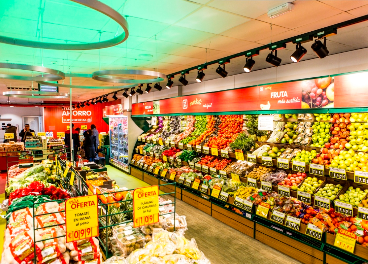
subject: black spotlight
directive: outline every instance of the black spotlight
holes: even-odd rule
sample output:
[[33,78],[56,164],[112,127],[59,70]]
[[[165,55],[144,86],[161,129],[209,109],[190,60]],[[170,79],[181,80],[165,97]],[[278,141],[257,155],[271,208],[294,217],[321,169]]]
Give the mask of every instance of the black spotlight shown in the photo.
[[171,89],[172,85],[173,87],[173,82],[170,77],[169,79],[168,77],[168,83],[167,81],[166,87],[167,89]]
[[133,87],[130,92],[129,95],[129,96],[133,96],[136,92],[134,89],[134,87]]
[[185,87],[188,83],[188,81],[186,79],[185,74],[182,74],[180,78],[179,77],[179,82],[181,82]]
[[163,90],[162,89],[162,85],[161,87],[160,83],[156,83],[154,86],[154,88],[158,90],[159,91]]
[[296,49],[294,53],[290,56],[290,59],[294,62],[299,62],[302,58],[307,52],[307,51],[300,43],[296,45]]
[[105,102],[109,102],[109,98],[108,100],[107,96],[108,95],[104,96],[103,100],[101,101]]
[[143,93],[143,92],[142,88],[143,84],[139,84],[138,87],[139,88],[135,91],[139,94],[142,95]]
[[128,98],[129,94],[126,92],[129,90],[125,90],[123,94],[124,97],[127,98]]
[[118,99],[117,94],[117,92],[115,92],[112,98],[115,100],[117,100]]
[[148,82],[145,92],[145,93],[149,93],[150,92],[152,88]]
[[255,61],[250,57],[251,58],[246,58],[246,62],[244,66],[244,71],[246,72],[250,72],[252,69],[255,63]]
[[81,107],[84,108],[85,107],[85,103],[83,102],[82,101]]
[[77,103],[76,108],[78,108],[79,110],[80,106],[79,103],[78,105]]
[[326,46],[326,38],[324,38],[324,43],[323,43],[319,40],[317,40],[313,43],[311,47],[315,53],[316,53],[319,58],[323,58],[327,56],[329,53],[329,52]]
[[100,96],[96,102],[97,103],[102,103],[101,97]]
[[203,71],[203,70],[199,71],[198,70],[198,74],[196,80],[198,82],[202,82],[203,79],[205,75]]
[[89,106],[90,106],[90,104],[89,100],[87,100],[86,105]]
[[271,53],[269,53],[266,59],[266,63],[267,62],[277,67],[278,66],[281,64],[282,59],[278,57],[277,56],[277,50],[275,50],[275,55],[274,55],[272,50]]
[[222,69],[221,65],[219,65],[217,69],[216,70],[216,71],[220,76],[224,78],[226,77],[228,73],[225,69],[225,65],[224,64]]

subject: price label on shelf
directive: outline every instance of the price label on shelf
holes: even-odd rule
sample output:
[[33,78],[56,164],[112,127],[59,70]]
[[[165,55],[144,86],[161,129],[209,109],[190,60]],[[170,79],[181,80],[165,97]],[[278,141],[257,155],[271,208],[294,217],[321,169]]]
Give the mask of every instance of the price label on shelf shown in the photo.
[[182,184],[183,183],[185,179],[184,176],[180,176],[178,180],[179,181],[177,182]]
[[151,166],[148,167],[148,172],[152,172],[153,171],[153,167]]
[[199,170],[200,171],[201,171],[202,165],[198,163],[195,164],[195,169]]
[[65,170],[63,174],[64,179],[68,173],[69,169],[69,166],[66,166]]
[[174,157],[172,156],[169,157],[169,161],[172,165],[174,162]]
[[217,173],[217,172],[216,168],[212,168],[214,167],[210,168],[210,174],[212,175],[216,175]]
[[231,172],[231,177],[233,181],[240,182],[240,178],[238,174],[232,173]]
[[285,226],[297,231],[301,230],[300,229],[301,223],[301,219],[299,218],[293,217],[288,215],[286,218],[285,225]]
[[46,137],[46,132],[37,132],[37,136],[41,137],[42,136]]
[[148,153],[151,155],[149,156],[153,157],[154,156],[154,152],[152,151]]
[[154,174],[158,175],[160,170],[160,167],[155,167],[154,172]]
[[265,181],[261,181],[261,189],[267,192],[272,192],[272,183],[270,182]]
[[148,166],[148,164],[145,164],[143,169],[146,170],[147,170]]
[[311,194],[306,192],[298,191],[297,192],[297,199],[307,204],[311,204]]
[[247,160],[248,162],[257,163],[256,155],[251,154],[247,154]]
[[167,139],[167,141],[165,141],[165,145],[166,147],[170,147],[170,143]]
[[165,177],[168,170],[169,169],[163,169],[161,173],[161,176],[164,177]]
[[354,251],[357,238],[356,234],[353,233],[343,229],[339,229],[338,233],[337,233],[335,238],[334,245],[335,246],[349,252],[354,254]]
[[143,152],[143,149],[141,148],[139,148],[139,152],[142,156]]
[[221,156],[221,157],[225,158],[229,158],[229,154],[228,150],[220,150]]
[[305,172],[306,163],[305,162],[297,161],[293,161],[292,164],[292,170],[298,172]]
[[314,198],[314,206],[322,208],[329,210],[330,208],[330,199],[318,196],[315,195]]
[[161,156],[163,157],[163,161],[167,162],[167,156],[165,155]]
[[4,139],[14,139],[14,133],[4,133]]
[[360,207],[358,207],[358,218],[361,218],[365,220],[368,220],[368,208]]
[[238,149],[236,150],[235,151],[235,156],[237,160],[244,160],[244,158],[243,151]]
[[158,143],[159,141],[159,145],[164,145],[163,142],[162,138],[159,138]]
[[333,168],[330,167],[329,172],[329,176],[332,178],[334,178],[338,180],[347,180],[346,173],[345,169]]
[[150,138],[146,139],[146,141],[147,143],[151,143],[153,141],[151,140],[153,139]]
[[189,179],[186,179],[186,181],[184,183],[185,186],[190,187],[191,186],[191,182],[193,182]]
[[273,166],[272,157],[262,157],[262,165],[265,166],[271,167]]
[[322,238],[322,231],[316,226],[310,223],[307,226],[305,234],[315,239],[321,240]]
[[143,150],[143,155],[147,155],[147,154],[146,150]]
[[248,212],[251,213],[252,213],[253,203],[250,201],[246,201],[248,200],[244,199],[244,205],[243,209]]
[[234,200],[234,203],[233,204],[238,207],[242,209],[244,208],[244,200],[237,196]]
[[176,172],[174,171],[170,173],[170,178],[169,179],[173,181],[174,181],[176,176]]
[[179,142],[178,145],[179,149],[183,149],[184,147],[183,143],[181,142]]
[[208,173],[208,166],[202,165],[202,172],[207,173]]
[[198,190],[200,183],[201,182],[200,179],[195,179],[192,186],[193,189]]
[[155,153],[155,157],[158,158],[160,158],[160,154],[159,153]]
[[[141,139],[142,142],[146,142],[146,139],[144,138]],[[58,131],[58,133],[59,133],[59,132]],[[59,136],[58,135],[58,137],[59,137]]]
[[316,164],[311,163],[309,166],[309,174],[317,176],[323,176],[324,174],[324,165]]
[[182,160],[178,158],[177,159],[177,164],[180,166],[182,166]]
[[171,141],[170,144],[171,147],[176,147],[176,146],[175,142]]
[[153,144],[157,144],[157,139],[154,139],[152,140]]
[[138,137],[138,141],[141,142],[142,141],[141,137]]
[[187,144],[187,148],[188,150],[192,150],[192,145],[191,144]]
[[257,180],[252,178],[247,178],[247,185],[251,187],[257,188]]
[[218,149],[216,148],[211,148],[211,155],[216,156],[218,156]]
[[202,184],[201,186],[201,190],[199,190],[203,193],[206,193],[207,195],[208,189],[208,185]]
[[214,186],[211,193],[211,196],[215,198],[218,198],[221,190],[222,189],[218,186]]
[[277,168],[284,169],[289,169],[289,159],[281,158],[277,158]]
[[368,186],[368,172],[359,171],[355,171],[354,174],[354,182],[361,184],[367,184]]
[[267,219],[269,210],[270,209],[270,205],[266,203],[263,202],[261,203],[257,206],[256,215],[258,215],[259,216]]
[[278,194],[280,194],[282,196],[286,197],[290,197],[290,188],[285,186],[278,185]]
[[200,152],[199,153],[203,150],[202,149],[201,145],[196,145],[196,152]]
[[281,211],[273,210],[270,218],[271,220],[280,224],[283,225],[285,217],[286,216],[285,213],[279,212]]
[[227,192],[221,191],[219,197],[220,200],[226,202],[228,201],[229,194]]
[[194,162],[189,162],[189,164],[190,168],[194,169],[195,167]]
[[227,172],[222,170],[219,170],[219,174],[225,176],[227,175]]
[[60,138],[65,138],[65,132],[57,132],[57,137]]
[[70,185],[73,186],[74,184],[75,174],[72,170],[70,180]]
[[[204,146],[202,152],[205,154],[209,154],[209,150],[210,152],[209,147]],[[197,146],[198,146],[198,145],[197,144]]]
[[353,216],[353,206],[350,204],[338,201],[335,201],[334,203],[335,207],[335,211],[344,215],[351,216]]

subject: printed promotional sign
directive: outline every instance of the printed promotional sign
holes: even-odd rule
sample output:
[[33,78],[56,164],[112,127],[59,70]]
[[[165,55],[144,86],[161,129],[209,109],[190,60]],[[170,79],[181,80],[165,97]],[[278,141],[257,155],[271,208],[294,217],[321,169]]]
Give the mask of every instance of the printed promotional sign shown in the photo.
[[99,235],[98,222],[98,206],[97,195],[91,195],[89,196],[85,196],[68,199],[65,204],[66,218],[66,243],[71,242],[79,240],[97,236]]
[[157,184],[156,186],[152,186],[135,189],[133,195],[133,217],[134,227],[138,227],[159,222],[159,190]]

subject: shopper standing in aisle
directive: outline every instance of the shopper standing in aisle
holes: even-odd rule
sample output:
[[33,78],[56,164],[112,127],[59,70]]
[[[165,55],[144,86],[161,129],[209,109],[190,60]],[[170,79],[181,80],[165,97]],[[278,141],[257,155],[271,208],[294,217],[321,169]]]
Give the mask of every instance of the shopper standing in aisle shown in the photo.
[[[79,150],[80,146],[79,134],[77,130],[74,129],[74,124],[72,124],[72,135],[74,154],[74,161],[76,161],[77,155],[77,151]],[[70,147],[70,130],[66,130],[65,133],[65,143],[67,150],[69,160],[71,156],[70,155],[71,150]]]
[[93,123],[91,126],[91,130],[94,137],[95,137],[94,144],[94,148],[96,153],[95,154],[96,157],[97,153],[97,152],[99,144],[99,133],[95,125]]
[[25,124],[25,127],[19,134],[20,137],[22,142],[26,142],[25,141],[28,135],[29,136],[33,136],[34,130],[30,129],[30,128],[29,124]]
[[14,135],[13,139],[8,139],[4,140],[4,143],[11,141],[15,141],[16,143],[17,139],[17,130],[16,132],[17,128],[16,127],[11,125],[12,124],[7,124],[7,129],[6,127],[5,133],[12,133]]
[[90,161],[94,161],[96,151],[95,146],[95,137],[91,129],[89,129],[83,133],[85,139],[84,140],[83,147],[85,151],[85,155],[89,162]]

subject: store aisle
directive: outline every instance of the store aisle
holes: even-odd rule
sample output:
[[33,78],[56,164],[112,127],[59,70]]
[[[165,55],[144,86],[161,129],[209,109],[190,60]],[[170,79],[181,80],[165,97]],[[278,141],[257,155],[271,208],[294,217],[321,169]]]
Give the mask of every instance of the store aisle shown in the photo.
[[[263,263],[284,264],[289,263],[301,263],[258,241],[247,236],[212,217],[180,200],[177,200],[177,213],[186,216],[188,227],[186,234],[186,238],[195,238],[198,245],[212,264],[243,264],[250,263],[254,264]],[[148,186],[148,184],[132,176],[122,172],[110,166],[106,166],[108,169],[109,178],[116,180],[118,185],[133,188]]]

